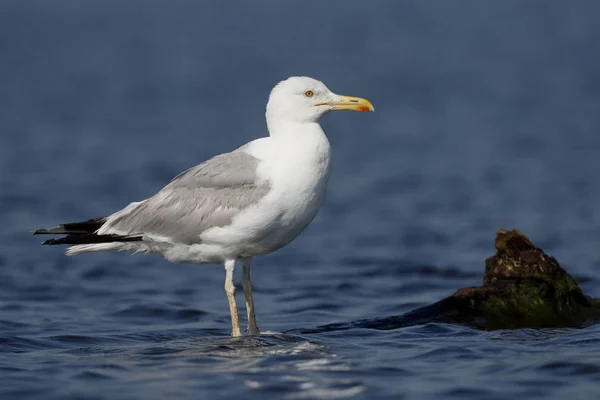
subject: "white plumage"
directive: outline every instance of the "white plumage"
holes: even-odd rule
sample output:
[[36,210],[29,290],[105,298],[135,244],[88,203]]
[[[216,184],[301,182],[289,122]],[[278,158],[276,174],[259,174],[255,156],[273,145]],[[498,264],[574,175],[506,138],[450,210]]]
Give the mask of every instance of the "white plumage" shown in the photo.
[[[73,244],[67,250],[68,255],[97,251],[114,251],[151,252],[162,256],[171,262],[186,263],[224,263],[226,270],[225,288],[228,296],[232,321],[232,336],[241,335],[232,276],[236,260],[241,261],[244,268],[242,284],[245,292],[248,315],[248,333],[259,334],[255,321],[250,278],[250,264],[252,257],[274,251],[288,244],[303,231],[314,218],[323,201],[330,170],[331,151],[329,142],[319,124],[320,117],[333,110],[373,111],[372,105],[366,99],[335,95],[322,82],[306,77],[293,77],[278,83],[272,91],[267,105],[266,118],[270,136],[252,141],[230,153],[219,155],[181,174],[154,196],[141,202],[134,203],[104,219],[64,225],[54,228],[37,230],[33,233],[64,233],[70,235],[63,239],[46,241],[47,244]],[[100,226],[94,231],[88,231],[95,221]]]

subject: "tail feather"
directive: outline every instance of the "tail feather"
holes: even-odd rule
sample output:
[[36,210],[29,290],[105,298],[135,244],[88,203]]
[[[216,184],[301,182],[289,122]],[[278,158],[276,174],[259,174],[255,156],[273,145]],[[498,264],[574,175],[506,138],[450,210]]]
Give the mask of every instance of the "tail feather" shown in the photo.
[[127,250],[136,252],[137,251],[146,251],[148,250],[147,246],[137,244],[143,242],[131,243],[126,243],[114,242],[112,243],[86,244],[80,245],[75,245],[71,246],[66,249],[66,256],[72,256],[77,255],[83,253],[91,252],[112,251],[125,251]]

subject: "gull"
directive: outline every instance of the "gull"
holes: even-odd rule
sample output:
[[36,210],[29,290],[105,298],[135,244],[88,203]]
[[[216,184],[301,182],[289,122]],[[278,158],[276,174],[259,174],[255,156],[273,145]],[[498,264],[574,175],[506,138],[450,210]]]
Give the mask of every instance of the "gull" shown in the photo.
[[375,111],[373,105],[366,99],[335,94],[320,81],[307,77],[292,77],[280,82],[272,89],[266,108],[266,119],[269,136],[254,140],[231,152],[218,155],[181,173],[155,195],[143,201],[130,203],[127,207],[106,217],[34,230],[33,234],[65,234],[62,238],[46,240],[43,245],[70,245],[66,251],[67,255],[101,251],[118,251],[141,252],[157,254],[174,263],[223,264],[226,272],[224,288],[228,299],[232,328],[231,337],[242,336],[235,296],[236,290],[233,281],[234,266],[238,260],[242,266],[242,285],[245,298],[249,335],[259,334],[254,308],[250,270],[253,257],[273,252],[290,243],[309,225],[322,205],[330,172],[331,160],[330,144],[319,123],[324,115],[333,110]]

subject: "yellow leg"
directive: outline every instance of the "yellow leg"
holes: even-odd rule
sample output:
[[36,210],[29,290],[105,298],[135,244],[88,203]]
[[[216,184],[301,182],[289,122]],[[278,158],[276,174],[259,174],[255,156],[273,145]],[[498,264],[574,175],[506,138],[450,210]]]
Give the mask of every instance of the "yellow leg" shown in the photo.
[[227,260],[224,265],[225,265],[226,275],[224,287],[228,300],[231,318],[232,328],[231,337],[238,337],[242,336],[240,328],[239,317],[235,297],[236,290],[233,281],[233,273],[235,265],[235,260]]
[[246,307],[248,319],[248,325],[247,330],[248,334],[253,335],[259,334],[260,332],[256,324],[256,321],[254,307],[252,292],[252,283],[250,277],[251,258],[241,259],[243,269],[242,284],[244,292],[245,298]]

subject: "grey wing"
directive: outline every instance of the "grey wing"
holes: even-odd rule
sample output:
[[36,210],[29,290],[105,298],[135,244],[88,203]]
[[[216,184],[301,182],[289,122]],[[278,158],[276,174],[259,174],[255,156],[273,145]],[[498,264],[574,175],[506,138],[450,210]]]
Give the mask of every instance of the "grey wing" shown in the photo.
[[260,161],[256,158],[242,151],[235,151],[231,153],[222,154],[186,171],[175,178],[164,188],[154,196],[142,202],[134,203],[109,217],[106,223],[100,230],[99,234],[112,233],[121,235],[142,234],[152,238],[179,243],[192,244],[200,242],[200,234],[209,228],[228,225],[235,216],[248,207],[256,203],[267,194],[270,188],[268,182],[258,180],[256,171]]

